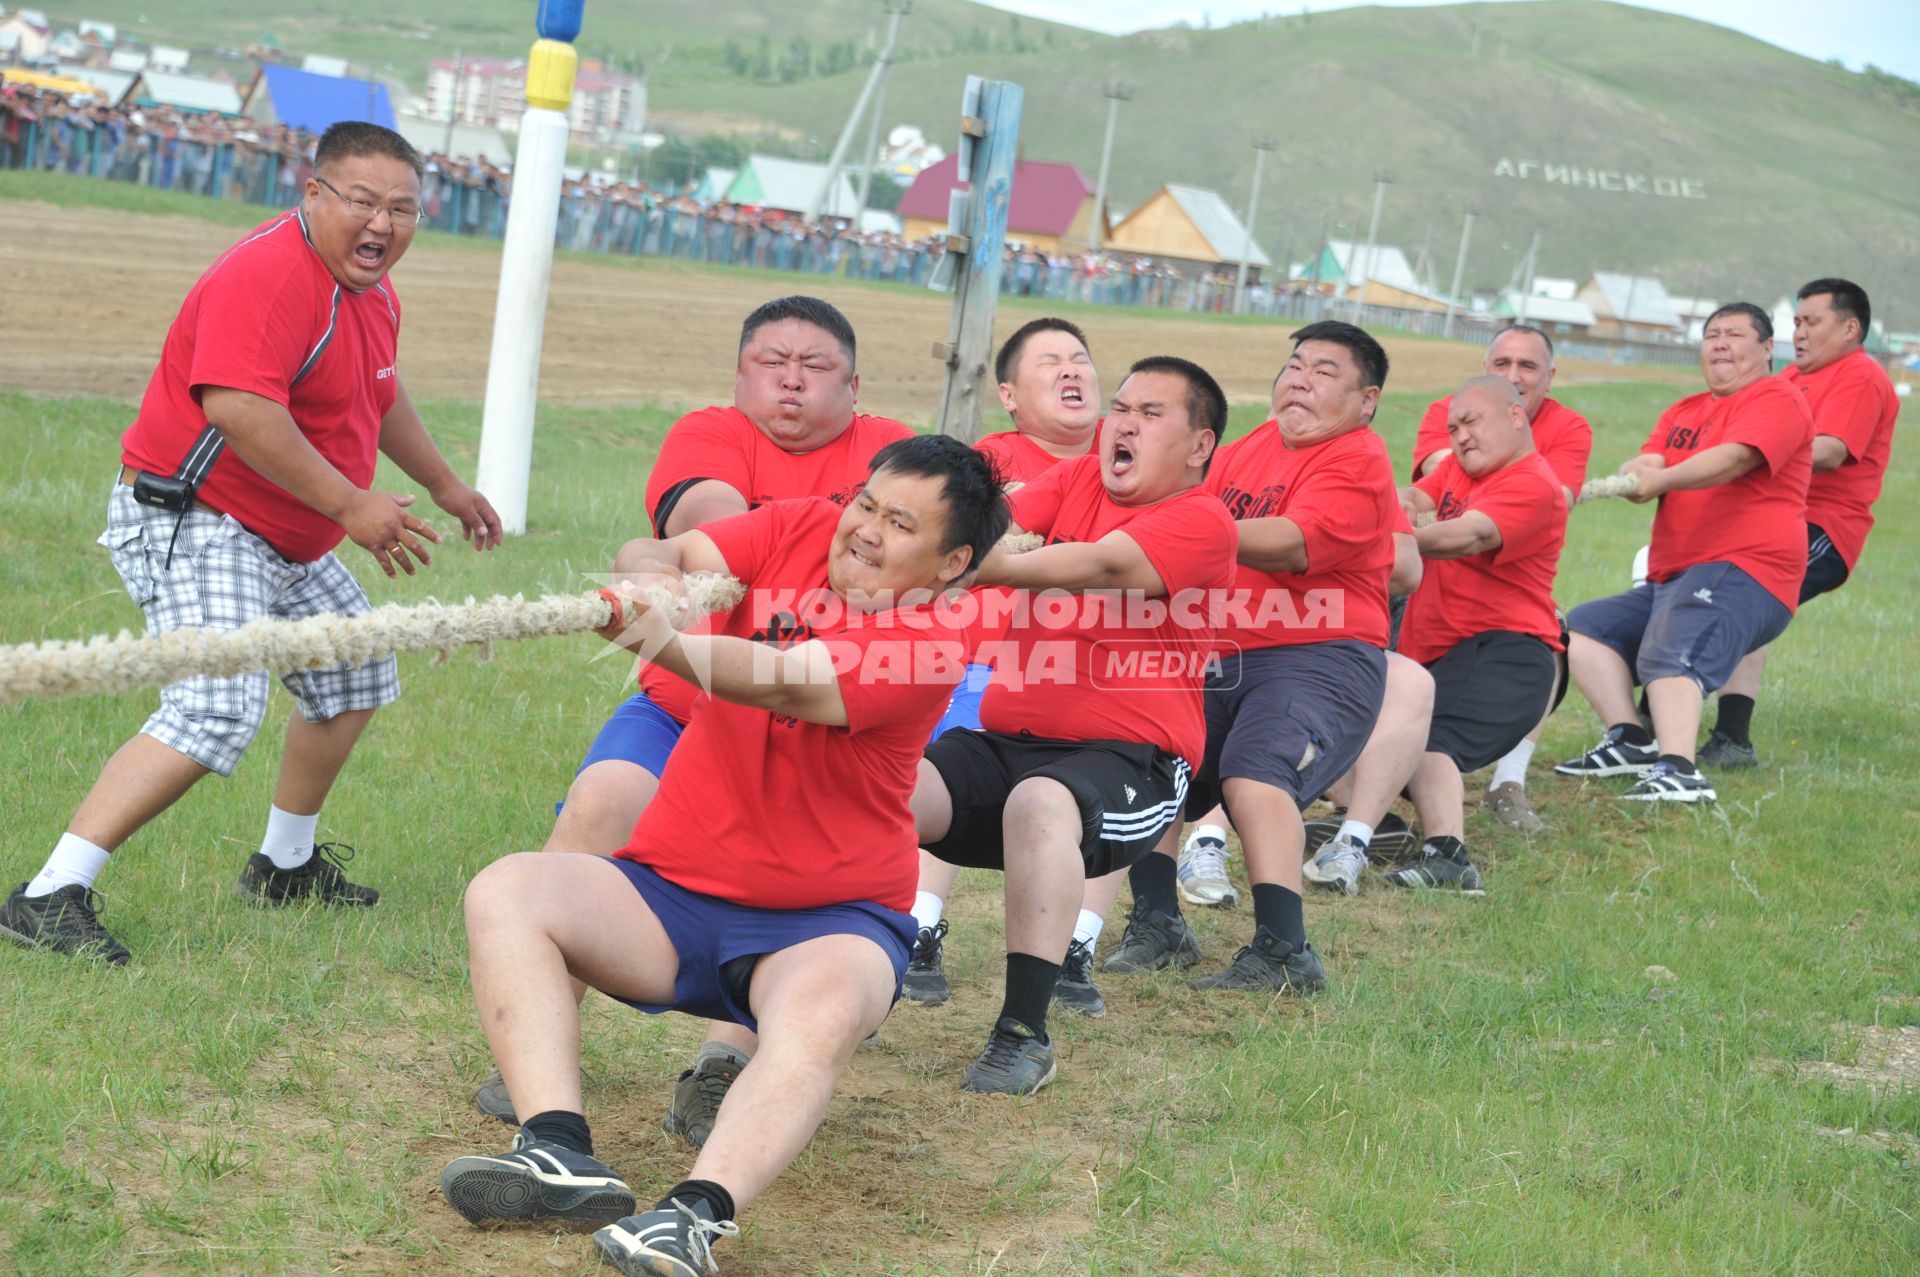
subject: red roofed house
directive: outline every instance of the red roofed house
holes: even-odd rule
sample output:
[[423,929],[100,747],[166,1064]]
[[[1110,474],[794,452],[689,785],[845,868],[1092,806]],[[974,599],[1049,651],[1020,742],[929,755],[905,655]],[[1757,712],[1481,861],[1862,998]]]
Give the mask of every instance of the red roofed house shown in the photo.
[[[1063,163],[1020,160],[1016,162],[1009,212],[1007,239],[1048,253],[1081,252],[1086,249],[1093,216],[1094,190],[1075,166]],[[950,192],[965,186],[957,181],[958,156],[950,155],[921,172],[897,205],[906,239],[915,240],[947,230]]]

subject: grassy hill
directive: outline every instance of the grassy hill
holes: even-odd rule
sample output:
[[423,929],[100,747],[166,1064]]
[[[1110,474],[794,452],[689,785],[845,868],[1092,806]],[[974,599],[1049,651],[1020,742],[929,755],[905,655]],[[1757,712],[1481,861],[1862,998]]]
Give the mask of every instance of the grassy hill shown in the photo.
[[[920,0],[901,28],[906,59],[887,98],[887,123],[914,122],[936,139],[954,134],[961,81],[968,72],[1016,81],[1026,87],[1023,152],[1097,170],[1109,78],[1136,86],[1116,140],[1113,202],[1125,208],[1170,180],[1214,188],[1244,207],[1258,134],[1280,142],[1267,167],[1258,232],[1272,256],[1304,257],[1320,235],[1363,239],[1376,172],[1392,175],[1381,235],[1416,258],[1426,245],[1440,286],[1449,284],[1463,211],[1478,213],[1467,281],[1495,285],[1508,280],[1535,229],[1543,233],[1540,274],[1582,276],[1592,269],[1659,272],[1673,291],[1772,300],[1816,274],[1845,273],[1864,281],[1893,327],[1920,327],[1920,164],[1920,96],[1902,81],[1853,73],[1693,20],[1589,0],[1416,9],[1362,9],[1261,20],[1213,30],[1173,29],[1115,38],[1020,18],[959,0]],[[828,149],[863,79],[858,68],[788,84],[758,81],[725,69],[723,48],[785,50],[797,35],[817,50],[851,38],[863,49],[884,34],[880,0],[827,0],[796,10],[765,0],[595,0],[586,9],[583,49],[648,61],[656,120],[783,129],[800,150]],[[475,0],[452,18],[414,0],[342,0],[318,16],[270,21],[289,49],[338,52],[415,78],[428,57],[451,52],[519,54],[533,33],[527,0]],[[197,43],[245,43],[263,20],[238,6],[190,9],[183,0],[108,0],[90,6],[101,17],[148,15],[148,29],[207,33]],[[1694,181],[1704,199],[1612,192],[1495,175],[1501,160]]]

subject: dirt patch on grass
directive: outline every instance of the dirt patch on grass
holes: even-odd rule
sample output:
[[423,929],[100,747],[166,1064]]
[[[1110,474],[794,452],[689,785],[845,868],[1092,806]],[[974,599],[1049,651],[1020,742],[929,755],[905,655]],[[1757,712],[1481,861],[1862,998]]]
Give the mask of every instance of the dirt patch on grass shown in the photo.
[[1862,1087],[1878,1092],[1920,1090],[1920,1026],[1909,1025],[1897,1027],[1868,1026],[1861,1028],[1857,1063],[1845,1064],[1829,1061],[1804,1061],[1795,1066],[1798,1072],[1829,1079],[1843,1086]]

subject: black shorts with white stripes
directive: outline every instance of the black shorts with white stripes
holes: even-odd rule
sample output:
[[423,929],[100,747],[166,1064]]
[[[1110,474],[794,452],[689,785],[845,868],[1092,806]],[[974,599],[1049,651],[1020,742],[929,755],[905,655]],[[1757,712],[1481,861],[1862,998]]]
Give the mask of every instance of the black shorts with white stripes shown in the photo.
[[1179,819],[1189,782],[1188,763],[1149,744],[1114,741],[1065,741],[971,730],[950,730],[929,746],[925,756],[939,772],[951,799],[952,819],[946,837],[925,849],[943,861],[965,867],[1004,869],[1003,810],[1016,785],[1040,776],[1062,784],[1076,800],[1082,818],[1081,850],[1089,879],[1130,866],[1150,852],[1167,827]]
[[1850,570],[1844,558],[1834,546],[1826,532],[1818,525],[1809,523],[1807,527],[1809,543],[1807,565],[1798,600],[1801,605],[1818,596],[1838,588],[1849,578]]

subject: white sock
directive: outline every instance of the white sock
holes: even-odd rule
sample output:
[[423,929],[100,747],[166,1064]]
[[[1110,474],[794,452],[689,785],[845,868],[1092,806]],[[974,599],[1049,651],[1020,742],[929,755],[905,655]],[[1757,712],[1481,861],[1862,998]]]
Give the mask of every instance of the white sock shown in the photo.
[[1373,827],[1351,819],[1345,819],[1334,837],[1338,838],[1349,837],[1354,839],[1363,850],[1367,848],[1374,833]]
[[918,929],[931,929],[938,924],[943,914],[944,902],[942,897],[925,891],[917,891],[915,901],[911,911]]
[[1489,786],[1494,787],[1511,782],[1524,787],[1526,771],[1536,747],[1536,741],[1524,739],[1496,763]]
[[28,884],[24,894],[30,898],[41,898],[66,886],[77,885],[90,888],[110,857],[108,851],[72,833],[65,833],[60,838],[45,865]]
[[1085,944],[1090,954],[1094,951],[1104,925],[1104,916],[1082,908],[1079,912],[1073,935],[1074,940]]
[[1211,839],[1225,846],[1229,832],[1224,827],[1216,825],[1199,825],[1189,837],[1185,845],[1187,849],[1191,849],[1199,841]]
[[319,815],[297,815],[284,811],[276,806],[270,806],[269,818],[260,853],[268,857],[276,868],[283,870],[297,869],[308,861],[313,853]]

